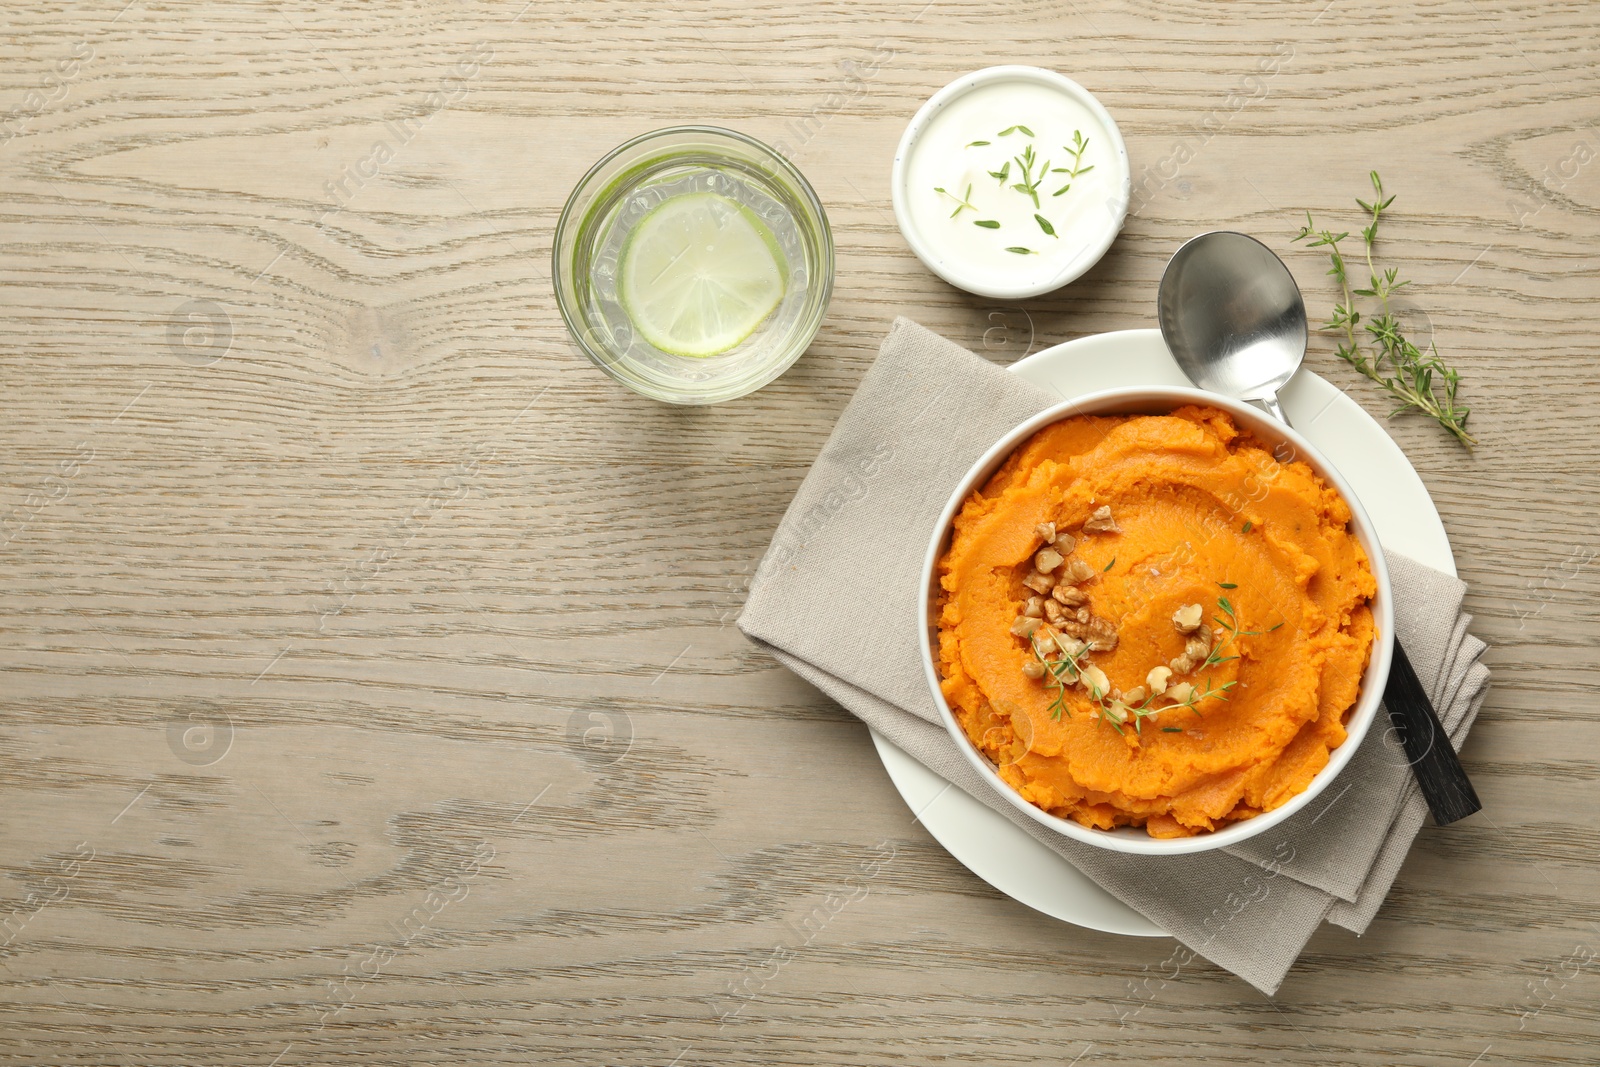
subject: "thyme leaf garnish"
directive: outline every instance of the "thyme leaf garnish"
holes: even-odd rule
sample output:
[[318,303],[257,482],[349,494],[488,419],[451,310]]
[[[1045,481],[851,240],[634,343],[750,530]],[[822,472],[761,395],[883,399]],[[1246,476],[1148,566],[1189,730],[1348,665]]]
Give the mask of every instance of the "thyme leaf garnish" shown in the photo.
[[1062,195],[1071,189],[1072,181],[1094,169],[1094,165],[1082,166],[1082,158],[1090,142],[1088,138],[1084,138],[1080,130],[1074,130],[1073,145],[1062,148],[1073,157],[1071,167],[1057,167],[1051,172],[1067,174],[1069,181],[1051,195],[1053,197]]
[[1031,142],[1025,147],[1024,152],[1013,159],[1018,163],[1022,181],[1013,184],[1011,188],[1030,197],[1036,209],[1040,207],[1037,189],[1049,170],[1049,160],[1044,162],[1036,177],[1033,173],[1033,168],[1038,161]]
[[958,205],[949,217],[954,218],[963,210],[970,209],[976,211],[976,207],[970,201],[973,186],[969,183],[964,196],[956,196],[942,187],[934,187],[935,192],[939,193],[955,201]]
[[1043,665],[1048,676],[1047,686],[1054,690],[1055,695],[1049,707],[1053,719],[1059,720],[1064,712],[1070,719],[1071,713],[1066,704],[1065,697],[1067,686],[1076,682],[1082,673],[1081,660],[1087,653],[1087,647],[1074,655],[1068,653],[1053,641],[1058,655],[1054,661],[1048,657],[1037,639],[1030,637],[1030,646],[1035,657]]
[[[1332,266],[1328,273],[1338,281],[1342,298],[1322,330],[1343,335],[1336,348],[1337,355],[1400,402],[1389,417],[1411,409],[1433,418],[1470,451],[1477,441],[1465,428],[1471,408],[1457,405],[1458,371],[1445,363],[1432,342],[1426,355],[1406,336],[1392,309],[1392,296],[1410,282],[1398,278],[1398,268],[1377,269],[1373,254],[1380,223],[1395,197],[1385,197],[1379,174],[1373,170],[1369,175],[1375,194],[1373,202],[1356,201],[1371,219],[1361,232],[1370,285],[1352,290],[1347,264],[1338,243],[1349,237],[1348,231],[1336,234],[1326,229],[1316,229],[1310,213],[1294,241],[1307,241],[1308,248],[1327,247]],[[1354,296],[1368,297],[1377,303],[1377,313],[1363,326],[1371,341],[1364,343],[1356,329],[1363,319],[1354,302]],[[1435,374],[1442,384],[1442,393],[1435,388]]]
[[1215,667],[1225,662],[1240,658],[1236,655],[1223,655],[1224,651],[1241,636],[1259,636],[1264,632],[1243,630],[1234,607],[1227,597],[1218,597],[1217,603],[1222,615],[1212,617],[1226,632],[1210,651],[1201,665],[1203,667]]

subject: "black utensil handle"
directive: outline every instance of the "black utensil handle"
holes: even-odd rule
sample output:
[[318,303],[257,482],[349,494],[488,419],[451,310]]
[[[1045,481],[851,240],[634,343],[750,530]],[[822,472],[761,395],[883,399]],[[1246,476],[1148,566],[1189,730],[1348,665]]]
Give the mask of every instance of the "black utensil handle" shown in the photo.
[[1482,805],[1424,689],[1401,644],[1396,640],[1393,646],[1393,662],[1385,692],[1385,702],[1391,721],[1399,735],[1419,786],[1437,825],[1446,825],[1464,818],[1481,809]]

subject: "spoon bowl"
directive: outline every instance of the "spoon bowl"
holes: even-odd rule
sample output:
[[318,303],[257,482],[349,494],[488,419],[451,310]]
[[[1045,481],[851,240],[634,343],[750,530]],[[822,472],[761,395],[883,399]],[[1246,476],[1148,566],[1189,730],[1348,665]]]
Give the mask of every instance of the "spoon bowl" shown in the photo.
[[1304,360],[1308,336],[1305,307],[1299,288],[1287,267],[1269,248],[1251,236],[1233,231],[1214,231],[1192,238],[1174,253],[1161,279],[1158,296],[1158,320],[1164,340],[1183,372],[1202,389],[1261,403],[1276,418],[1287,423],[1275,398]]

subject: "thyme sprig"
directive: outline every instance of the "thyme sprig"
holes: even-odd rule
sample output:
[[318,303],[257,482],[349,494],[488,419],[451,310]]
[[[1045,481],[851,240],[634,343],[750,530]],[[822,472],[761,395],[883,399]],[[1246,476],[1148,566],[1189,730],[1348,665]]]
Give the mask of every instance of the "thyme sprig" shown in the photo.
[[[1405,336],[1391,306],[1392,296],[1411,283],[1398,277],[1398,268],[1377,269],[1373,249],[1384,213],[1394,201],[1394,196],[1385,197],[1378,172],[1369,173],[1375,194],[1372,202],[1356,201],[1370,219],[1361,232],[1369,286],[1352,289],[1348,266],[1339,245],[1350,233],[1318,229],[1308,211],[1305,224],[1294,238],[1312,248],[1326,247],[1332,264],[1328,273],[1338,281],[1343,298],[1322,330],[1343,334],[1336,354],[1399,401],[1388,417],[1410,410],[1420,411],[1436,420],[1470,451],[1477,441],[1465,428],[1471,408],[1458,406],[1459,372],[1445,363],[1432,342],[1426,355]],[[1377,313],[1364,323],[1353,299],[1358,296],[1370,298],[1377,303]],[[1358,331],[1359,324],[1372,339],[1364,344]],[[1442,395],[1435,387],[1435,373],[1443,386]]]
[[1082,157],[1088,146],[1090,140],[1083,137],[1080,130],[1074,130],[1073,146],[1063,146],[1063,150],[1074,156],[1071,168],[1055,167],[1053,173],[1067,173],[1069,181],[1053,193],[1052,197],[1063,195],[1071,188],[1072,180],[1095,169],[1093,164],[1087,167],[1081,166]]
[[1023,153],[1013,158],[1018,164],[1022,179],[1009,187],[1030,197],[1036,209],[1040,208],[1040,201],[1036,191],[1050,170],[1050,160],[1044,160],[1036,177],[1033,172],[1033,167],[1039,163],[1031,141],[1025,148]]
[[[1229,598],[1219,597],[1217,601],[1221,616],[1213,615],[1212,619],[1225,631],[1202,663],[1201,668],[1215,667],[1225,662],[1238,659],[1238,655],[1222,655],[1227,647],[1235,643],[1239,637],[1258,636],[1275,631],[1285,624],[1281,621],[1264,631],[1254,631],[1242,629],[1236,611]],[[1238,587],[1235,583],[1216,583],[1223,589],[1233,589]]]
[[[1133,717],[1136,733],[1142,732],[1142,722],[1144,718],[1174,710],[1191,710],[1198,716],[1203,717],[1198,707],[1201,702],[1213,698],[1226,701],[1226,692],[1238,683],[1235,679],[1216,687],[1210,678],[1206,678],[1204,689],[1191,685],[1184,699],[1178,700],[1165,693],[1159,696],[1151,695],[1135,706],[1124,705],[1126,712]],[[1153,703],[1159,699],[1172,699],[1172,703],[1156,707]]]
[[973,186],[969,183],[963,196],[956,196],[942,187],[935,187],[935,191],[955,201],[958,205],[949,217],[954,218],[963,210],[971,209],[976,213],[977,207],[970,202]]
[[1077,682],[1082,673],[1081,659],[1089,653],[1086,646],[1075,655],[1067,652],[1056,642],[1052,642],[1059,656],[1053,660],[1046,654],[1037,638],[1030,637],[1029,641],[1033,654],[1044,667],[1048,678],[1046,684],[1056,693],[1049,707],[1053,719],[1059,720],[1064,712],[1071,718],[1065,699],[1067,687]]
[[1204,668],[1216,667],[1225,662],[1238,659],[1238,655],[1223,655],[1223,652],[1241,636],[1259,636],[1265,631],[1251,631],[1242,629],[1235,610],[1228,597],[1218,597],[1217,602],[1221,615],[1215,615],[1211,617],[1225,631],[1224,635],[1216,642],[1201,665]]

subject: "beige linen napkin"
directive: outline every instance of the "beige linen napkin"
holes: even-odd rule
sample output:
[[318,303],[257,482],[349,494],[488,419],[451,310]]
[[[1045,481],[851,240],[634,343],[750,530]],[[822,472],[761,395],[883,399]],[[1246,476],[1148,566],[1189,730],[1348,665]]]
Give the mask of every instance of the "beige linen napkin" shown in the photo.
[[[1340,779],[1295,818],[1234,848],[1180,857],[1145,857],[1109,852],[1063,838],[1016,813],[964,760],[941,724],[922,671],[916,625],[921,564],[933,525],[959,480],[984,450],[1017,424],[1060,399],[907,320],[899,319],[791,504],[756,575],[738,625],[754,641],[916,759],[1019,825],[1190,948],[1271,994],[1324,918],[1363,933],[1386,895],[1427,812],[1383,712]],[[1396,629],[1458,749],[1487,691],[1488,670],[1479,660],[1485,645],[1467,633],[1462,582],[1403,557],[1388,554],[1397,608]]]

